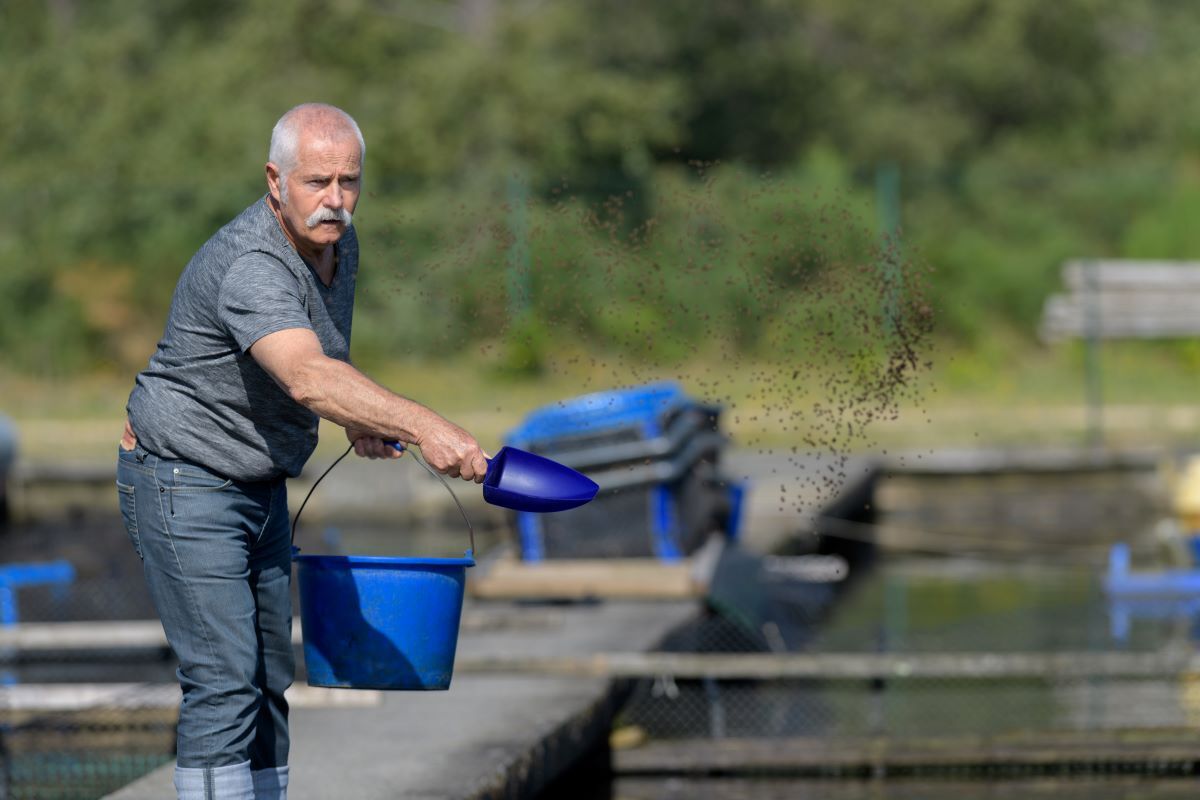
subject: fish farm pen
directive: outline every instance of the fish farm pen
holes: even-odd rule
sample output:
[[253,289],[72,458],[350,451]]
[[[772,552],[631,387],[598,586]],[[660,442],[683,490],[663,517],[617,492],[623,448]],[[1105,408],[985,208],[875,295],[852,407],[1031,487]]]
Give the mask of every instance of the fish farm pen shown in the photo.
[[[436,698],[404,693],[295,694],[298,715],[317,707],[352,721],[411,707],[433,714],[456,694],[495,679],[596,687],[583,709],[539,729],[523,753],[471,758],[468,767],[506,778],[445,795],[458,797],[784,798],[1037,796],[1105,798],[1190,796],[1200,764],[1194,733],[1200,722],[1200,594],[1141,596],[1114,590],[1113,545],[1128,544],[1127,574],[1145,577],[1170,562],[1190,575],[1189,552],[1167,526],[1166,481],[1156,454],[1075,452],[961,453],[898,461],[857,460],[840,490],[811,516],[784,515],[753,491],[791,461],[729,450],[719,432],[719,412],[683,400],[665,423],[634,438],[610,435],[598,442],[539,423],[563,440],[543,451],[596,478],[604,511],[546,525],[469,504],[482,556],[465,615],[454,688]],[[70,563],[70,574],[0,584],[9,614],[0,630],[0,798],[151,797],[122,787],[172,764],[177,689],[170,659],[117,518],[99,498],[80,512],[14,521],[5,533],[6,563]],[[349,516],[358,499],[333,500],[340,490],[326,485],[329,499],[313,508],[312,546],[355,554],[396,548],[396,523]],[[403,533],[405,549],[446,547],[462,537],[453,510],[438,506]],[[399,475],[350,464],[340,479],[348,494],[379,492]],[[443,491],[414,469],[410,487],[392,492],[420,499]],[[296,726],[314,753],[324,748],[317,726],[301,715]],[[664,631],[630,645],[639,619]],[[620,523],[622,536],[598,545],[604,526]],[[536,450],[538,425],[526,425],[522,444]],[[638,536],[630,519],[644,514],[650,520]],[[479,747],[464,725],[462,747]]]

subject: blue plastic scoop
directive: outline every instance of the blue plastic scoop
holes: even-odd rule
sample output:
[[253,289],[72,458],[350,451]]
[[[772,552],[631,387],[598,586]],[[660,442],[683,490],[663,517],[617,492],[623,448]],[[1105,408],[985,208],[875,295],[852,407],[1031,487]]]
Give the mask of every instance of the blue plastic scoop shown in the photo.
[[[571,509],[585,504],[594,498],[599,488],[594,481],[573,469],[547,458],[505,445],[494,457],[488,459],[488,468],[483,485],[483,498],[490,504],[519,511],[544,513]],[[402,452],[405,448],[400,442],[391,445]]]
[[597,484],[586,476],[553,460],[512,447],[505,446],[492,458],[488,460],[489,466],[483,485],[484,498],[489,503],[519,511],[536,512],[550,512],[571,509],[587,503],[594,498],[599,488]]

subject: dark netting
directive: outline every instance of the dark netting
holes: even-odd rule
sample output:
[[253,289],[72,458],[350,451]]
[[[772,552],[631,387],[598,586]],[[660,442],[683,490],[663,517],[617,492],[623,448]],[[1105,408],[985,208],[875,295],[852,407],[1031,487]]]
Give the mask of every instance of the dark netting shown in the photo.
[[132,576],[104,575],[79,577],[69,584],[61,586],[33,586],[22,588],[18,596],[20,619],[25,622],[85,621],[96,620],[157,619],[147,588],[140,573]]

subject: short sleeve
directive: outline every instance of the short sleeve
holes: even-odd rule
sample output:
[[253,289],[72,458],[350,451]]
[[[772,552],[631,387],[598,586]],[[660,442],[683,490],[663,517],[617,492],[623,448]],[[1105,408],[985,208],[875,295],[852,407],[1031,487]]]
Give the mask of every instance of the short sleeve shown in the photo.
[[218,301],[218,318],[244,353],[263,336],[282,330],[298,328],[313,329],[305,306],[301,283],[287,267],[277,259],[261,252],[253,252],[241,256],[235,260],[222,281]]

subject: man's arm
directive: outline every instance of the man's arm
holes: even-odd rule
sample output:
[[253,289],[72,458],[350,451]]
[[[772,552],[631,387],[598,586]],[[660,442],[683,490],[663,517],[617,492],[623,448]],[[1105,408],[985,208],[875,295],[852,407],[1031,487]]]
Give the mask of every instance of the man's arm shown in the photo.
[[[451,476],[482,482],[487,469],[486,457],[476,441],[469,433],[422,405],[392,392],[376,383],[348,363],[326,357],[315,334],[305,328],[292,328],[265,335],[252,345],[248,353],[294,400],[320,416],[348,429],[360,431],[383,440],[394,440],[417,445],[426,461],[435,469]],[[359,449],[360,454],[376,454]]]

